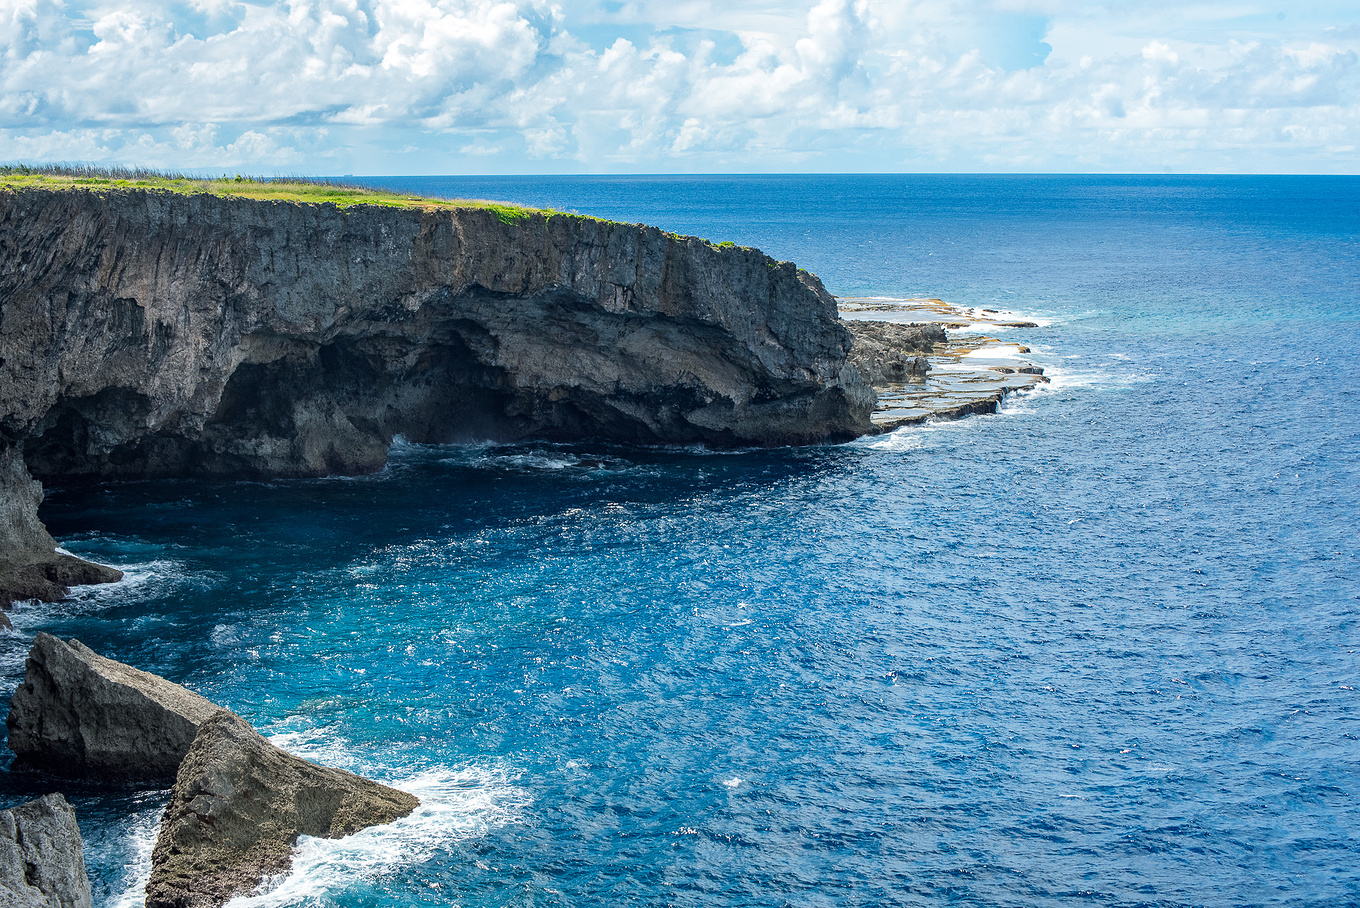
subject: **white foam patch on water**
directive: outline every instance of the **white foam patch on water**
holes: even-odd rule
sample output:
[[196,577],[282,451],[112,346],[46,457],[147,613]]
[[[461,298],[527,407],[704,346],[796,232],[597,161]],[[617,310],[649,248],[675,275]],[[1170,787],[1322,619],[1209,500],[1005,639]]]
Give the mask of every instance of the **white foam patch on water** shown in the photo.
[[901,452],[919,450],[930,443],[931,435],[942,430],[947,431],[955,429],[967,420],[941,422],[940,424],[930,422],[902,427],[885,435],[862,438],[851,444],[863,445],[877,451],[892,452]]
[[477,463],[478,466],[490,466],[525,471],[558,471],[582,465],[580,459],[569,455],[557,456],[550,456],[538,454],[516,454],[481,458]]
[[1021,356],[1019,344],[999,344],[980,347],[965,354],[962,358],[1017,359]]
[[123,578],[116,583],[73,587],[67,600],[91,602],[99,602],[106,599],[124,602],[130,597],[161,596],[188,585],[209,586],[217,578],[209,572],[194,573],[182,563],[171,559],[157,559],[144,562],[120,563],[116,561],[102,562],[123,572]]
[[143,908],[145,901],[145,887],[150,875],[152,854],[158,835],[162,809],[146,810],[146,815],[139,821],[133,831],[129,845],[132,858],[128,863],[127,888],[111,901],[109,908]]
[[94,558],[123,572],[123,578],[119,582],[72,587],[66,598],[54,603],[44,603],[33,601],[19,602],[9,614],[16,631],[29,635],[55,618],[86,615],[111,605],[123,605],[133,601],[169,595],[190,586],[208,587],[215,581],[214,575],[206,572],[194,573],[178,562],[171,560],[158,560],[136,563],[122,563]]
[[1093,364],[1085,367],[1073,364],[1063,364],[1053,365],[1045,364],[1045,376],[1049,379],[1048,383],[1040,386],[1036,390],[1049,392],[1075,390],[1115,390],[1128,388],[1151,381],[1156,377],[1150,372],[1127,372],[1121,367],[1107,369]]
[[893,452],[900,452],[920,449],[923,445],[923,439],[920,433],[909,433],[901,429],[885,435],[876,437],[866,443],[866,446],[878,451]]
[[517,821],[530,800],[525,792],[514,784],[512,775],[496,767],[474,766],[459,770],[434,770],[387,781],[393,786],[417,796],[421,803],[411,815],[389,824],[369,828],[342,839],[300,838],[295,852],[291,871],[281,879],[268,881],[260,892],[230,900],[229,908],[276,908],[327,903],[328,897],[357,884],[390,878],[433,858],[454,843],[484,835],[492,828]]

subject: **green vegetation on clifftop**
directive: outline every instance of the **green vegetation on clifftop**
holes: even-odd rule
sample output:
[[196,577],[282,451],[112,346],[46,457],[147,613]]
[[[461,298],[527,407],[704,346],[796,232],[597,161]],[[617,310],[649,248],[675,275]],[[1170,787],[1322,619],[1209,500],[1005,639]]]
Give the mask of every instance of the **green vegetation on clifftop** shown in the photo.
[[431,210],[444,209],[479,208],[493,211],[502,222],[511,223],[541,214],[548,217],[561,213],[550,209],[536,209],[491,201],[437,199],[329,181],[300,178],[263,178],[238,175],[218,178],[204,178],[140,169],[2,165],[0,169],[0,191],[26,189],[102,191],[137,190],[170,192],[184,195],[207,194],[215,196],[319,204],[332,204],[340,208],[363,205]]
[[[206,195],[311,204],[331,204],[339,208],[363,205],[424,210],[481,209],[492,211],[502,223],[512,224],[540,215],[547,219],[565,212],[479,199],[445,199],[411,195],[320,178],[291,177],[275,178],[235,175],[203,177],[138,168],[55,165],[32,166],[5,164],[0,165],[0,191],[28,189],[95,192],[134,191],[168,192],[183,195]],[[719,250],[756,251],[729,241],[717,242],[666,231],[666,235],[681,244],[695,239]],[[574,213],[570,216],[617,224],[621,222]]]

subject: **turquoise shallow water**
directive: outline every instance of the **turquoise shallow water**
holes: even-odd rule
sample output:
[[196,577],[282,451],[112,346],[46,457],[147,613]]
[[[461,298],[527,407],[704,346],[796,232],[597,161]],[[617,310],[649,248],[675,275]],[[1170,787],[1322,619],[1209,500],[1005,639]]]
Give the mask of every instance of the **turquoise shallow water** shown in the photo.
[[[251,904],[351,906],[1360,905],[1360,559],[1354,539],[1360,480],[1360,180],[1313,178],[760,177],[410,181],[411,188],[546,204],[756,245],[817,271],[838,295],[932,296],[1037,315],[1051,325],[1007,335],[1033,347],[1054,382],[1008,402],[1003,412],[838,446],[740,452],[551,445],[398,447],[386,472],[365,478],[269,483],[165,482],[53,488],[43,516],[68,549],[128,568],[128,581],[13,614],[20,633],[0,638],[0,674],[14,686],[31,633],[48,629],[198,689],[302,754],[415,790],[426,804],[415,818],[338,843],[307,843],[290,878]],[[81,814],[99,905],[134,904],[164,793],[67,789]],[[3,775],[4,804],[48,789],[31,777]]]

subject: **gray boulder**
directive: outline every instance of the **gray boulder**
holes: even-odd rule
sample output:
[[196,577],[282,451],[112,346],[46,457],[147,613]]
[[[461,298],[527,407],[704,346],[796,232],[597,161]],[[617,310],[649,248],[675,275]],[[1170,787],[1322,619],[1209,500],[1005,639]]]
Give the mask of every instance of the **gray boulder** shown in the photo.
[[81,836],[73,809],[61,794],[50,794],[43,797],[0,812],[0,903],[10,908],[90,908],[92,902],[91,889],[83,857]]
[[172,780],[203,721],[222,707],[172,682],[99,655],[76,640],[64,641],[45,633],[39,633],[28,656],[25,678],[12,698],[8,719],[9,745],[17,756],[16,766],[67,777],[149,783],[167,783]]
[[152,856],[152,871],[146,889],[146,908],[211,908],[252,890],[267,876],[286,872],[291,865],[292,850],[299,836],[337,838],[408,815],[420,802],[413,796],[338,769],[317,766],[273,746],[241,718],[223,709],[204,722],[181,766]]

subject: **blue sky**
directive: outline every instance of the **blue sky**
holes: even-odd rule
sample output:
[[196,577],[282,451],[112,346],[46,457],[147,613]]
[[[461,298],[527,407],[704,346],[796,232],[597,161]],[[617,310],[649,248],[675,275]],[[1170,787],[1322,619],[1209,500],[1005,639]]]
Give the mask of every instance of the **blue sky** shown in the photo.
[[1071,0],[547,0],[304,0],[283,3],[188,0],[179,3],[0,0],[0,161],[76,161],[260,173],[373,174],[886,171],[1360,173],[1360,2],[1075,2]]

